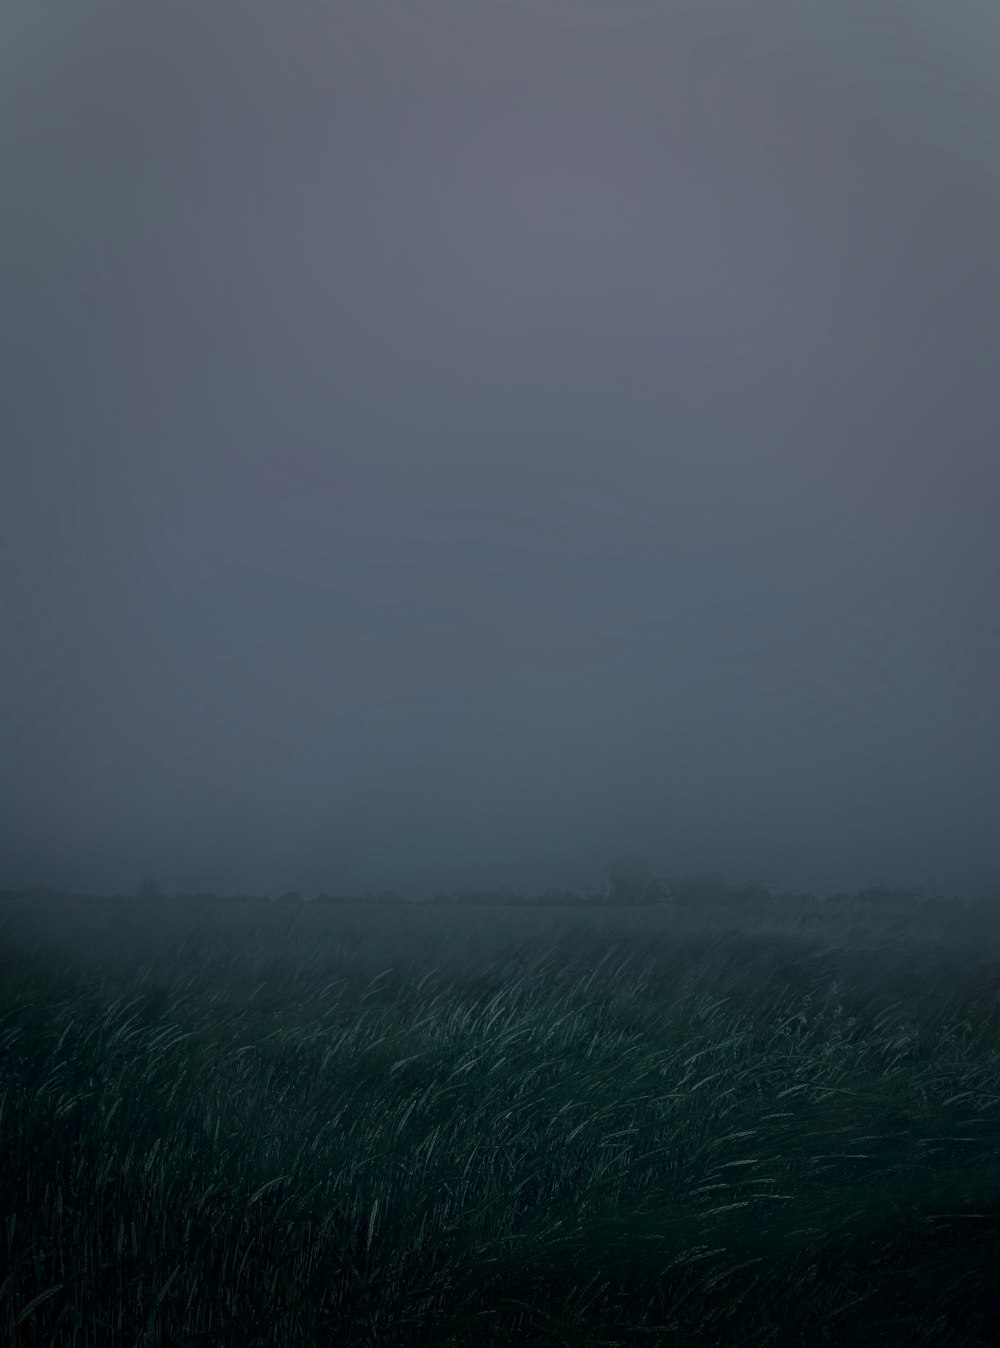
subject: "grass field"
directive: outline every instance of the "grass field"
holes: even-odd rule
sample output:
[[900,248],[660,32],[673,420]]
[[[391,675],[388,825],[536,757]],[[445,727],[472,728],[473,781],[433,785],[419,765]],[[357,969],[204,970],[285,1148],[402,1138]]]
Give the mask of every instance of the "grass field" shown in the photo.
[[1000,917],[989,907],[774,903],[588,909],[41,900],[0,905],[0,1343],[78,1348],[357,1345],[697,1345],[816,1344],[995,1345],[1000,1308]]

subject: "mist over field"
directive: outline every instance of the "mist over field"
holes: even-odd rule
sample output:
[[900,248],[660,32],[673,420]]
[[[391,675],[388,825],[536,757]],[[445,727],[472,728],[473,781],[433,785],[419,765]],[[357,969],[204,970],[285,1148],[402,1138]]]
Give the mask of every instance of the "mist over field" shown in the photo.
[[128,893],[146,870],[177,891],[319,892],[600,885],[610,858],[635,854],[669,876],[699,871],[824,893],[878,884],[995,897],[1000,786],[1000,547],[996,421],[1000,295],[1000,90],[995,9],[972,1],[891,5],[569,3],[160,4],[12,2],[0,18],[2,560],[5,639],[0,884]]
[[182,896],[86,900],[39,894],[0,900],[0,1211],[0,1341],[28,1345],[292,1348],[465,1348],[818,1344],[993,1348],[998,1313],[1000,1009],[997,906],[869,897],[826,902],[702,893],[654,905],[428,904],[237,902]]

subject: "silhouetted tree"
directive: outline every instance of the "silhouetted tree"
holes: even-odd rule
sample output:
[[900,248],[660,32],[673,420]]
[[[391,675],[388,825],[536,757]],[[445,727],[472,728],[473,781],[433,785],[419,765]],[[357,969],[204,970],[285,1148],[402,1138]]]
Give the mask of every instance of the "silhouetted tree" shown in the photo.
[[135,893],[137,898],[143,900],[161,900],[165,895],[157,879],[149,873],[145,873],[138,882]]

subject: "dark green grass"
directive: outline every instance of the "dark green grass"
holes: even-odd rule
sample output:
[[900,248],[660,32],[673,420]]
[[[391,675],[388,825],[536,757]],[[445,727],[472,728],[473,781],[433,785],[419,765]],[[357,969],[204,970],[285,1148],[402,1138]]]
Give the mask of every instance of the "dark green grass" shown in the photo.
[[843,905],[772,905],[751,910],[546,911],[212,907],[194,904],[77,905],[39,902],[4,906],[0,954],[0,1343],[80,1346],[426,1345],[995,1344],[1000,1298],[1000,940],[990,910],[862,912]]

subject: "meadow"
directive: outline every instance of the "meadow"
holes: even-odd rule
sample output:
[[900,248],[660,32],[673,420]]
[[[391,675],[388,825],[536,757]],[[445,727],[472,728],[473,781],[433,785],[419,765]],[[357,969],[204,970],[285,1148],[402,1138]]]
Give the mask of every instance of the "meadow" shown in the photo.
[[514,1345],[993,1345],[1000,1301],[1000,911],[993,906],[789,901],[584,908],[59,899],[43,897],[0,904],[0,1342],[24,1348],[271,1348]]

